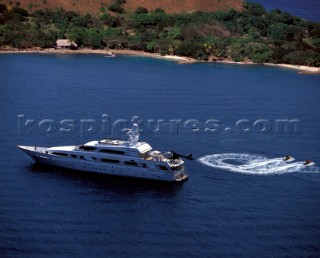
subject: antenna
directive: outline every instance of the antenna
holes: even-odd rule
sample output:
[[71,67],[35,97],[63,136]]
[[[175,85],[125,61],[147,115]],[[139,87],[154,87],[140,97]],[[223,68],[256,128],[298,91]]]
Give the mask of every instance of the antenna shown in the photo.
[[126,128],[127,129],[123,129],[127,131],[126,133],[128,137],[128,140],[127,141],[130,146],[134,145],[138,142],[139,138],[139,128],[138,124],[134,123],[132,129]]

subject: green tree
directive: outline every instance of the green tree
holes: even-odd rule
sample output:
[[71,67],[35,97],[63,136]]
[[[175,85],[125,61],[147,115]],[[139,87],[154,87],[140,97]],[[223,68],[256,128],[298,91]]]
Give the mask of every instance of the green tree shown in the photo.
[[245,47],[244,54],[251,60],[256,63],[264,63],[269,62],[271,61],[273,52],[272,51],[268,46],[262,43],[256,42],[251,42],[245,45]]
[[205,40],[204,47],[205,53],[210,56],[214,59],[219,59],[227,56],[227,50],[225,46],[223,41],[220,38],[212,36],[213,37],[210,37]]
[[228,47],[228,51],[233,61],[238,62],[243,61],[245,57],[245,46],[247,43],[246,39],[240,38],[239,39],[233,40]]
[[149,52],[154,52],[155,51],[156,43],[153,41],[149,42],[148,42],[146,46],[146,50]]
[[102,40],[103,35],[102,34],[100,30],[101,29],[95,28],[89,28],[84,31],[85,35],[84,33],[83,44],[86,46],[90,46],[94,48],[101,48],[103,47]]
[[271,40],[279,41],[283,41],[287,40],[288,36],[289,26],[286,24],[282,23],[278,23],[269,27],[269,31],[268,35]]
[[183,56],[187,56],[196,58],[197,59],[206,59],[207,57],[206,52],[205,54],[204,46],[200,43],[195,43],[197,44],[190,42],[182,42],[176,50],[176,54]]
[[114,17],[107,13],[104,13],[104,14],[100,16],[100,20],[103,25],[107,25],[113,27],[117,27],[119,24],[119,20],[115,17]]
[[144,14],[148,13],[148,9],[147,9],[143,7],[137,7],[136,11],[135,9],[135,14]]
[[266,14],[266,10],[265,10],[264,6],[258,3],[256,3],[245,1],[243,5],[244,8],[252,15],[257,16],[261,16]]
[[123,13],[124,11],[123,7],[119,4],[117,3],[112,3],[114,4],[110,4],[108,7],[108,11],[109,10],[113,12],[119,13]]
[[141,35],[139,34],[134,34],[136,35],[132,35],[128,37],[128,44],[129,48],[135,49],[136,50],[140,50],[141,48]]

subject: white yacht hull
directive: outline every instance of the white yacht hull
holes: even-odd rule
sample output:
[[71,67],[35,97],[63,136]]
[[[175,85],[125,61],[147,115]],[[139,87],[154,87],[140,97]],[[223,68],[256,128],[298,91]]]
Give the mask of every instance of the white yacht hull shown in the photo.
[[82,159],[74,159],[67,157],[63,157],[52,155],[45,152],[46,148],[41,147],[29,146],[17,146],[27,154],[35,161],[39,163],[69,169],[82,171],[96,173],[120,176],[140,178],[155,180],[176,182],[180,182],[186,180],[189,176],[182,170],[176,172],[168,171],[161,171],[138,167],[130,167],[119,164],[107,164],[90,160]]

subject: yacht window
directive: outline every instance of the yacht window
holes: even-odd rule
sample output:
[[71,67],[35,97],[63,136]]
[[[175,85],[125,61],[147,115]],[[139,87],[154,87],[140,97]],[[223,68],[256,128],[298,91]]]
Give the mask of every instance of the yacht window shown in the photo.
[[160,165],[159,166],[160,170],[164,170],[168,171],[168,168],[166,166]]
[[138,164],[134,161],[125,161],[125,165],[137,166]]
[[88,151],[92,151],[97,149],[94,147],[81,145],[78,147],[78,149]]
[[119,160],[110,159],[106,159],[102,158],[101,159],[102,162],[113,163],[119,163]]
[[77,155],[71,154],[72,159],[73,158],[77,158]]
[[66,153],[53,152],[52,154],[54,155],[63,156],[68,156],[68,154]]
[[124,155],[124,152],[122,151],[114,150],[102,149],[98,152],[108,153],[113,154],[117,154]]
[[80,159],[84,159],[84,156],[80,156]]

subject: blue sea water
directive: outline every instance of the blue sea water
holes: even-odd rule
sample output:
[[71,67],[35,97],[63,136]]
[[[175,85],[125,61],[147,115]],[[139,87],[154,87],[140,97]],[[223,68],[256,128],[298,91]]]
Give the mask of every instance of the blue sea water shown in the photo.
[[319,22],[320,20],[320,1],[318,0],[252,0],[252,2],[254,2],[262,4],[267,10],[278,9],[288,12],[293,15],[301,17],[311,21]]
[[[99,55],[75,55],[8,54],[0,56],[0,108],[1,112],[0,135],[1,148],[0,205],[0,257],[217,257],[318,257],[320,253],[320,119],[320,75],[299,75],[296,71],[257,65],[234,65],[212,64],[179,65],[170,61],[136,57],[105,58]],[[140,138],[161,151],[173,149],[182,153],[193,153],[195,161],[185,161],[190,178],[184,184],[171,184],[70,172],[60,169],[34,166],[30,158],[16,148],[17,143],[45,146],[77,144],[104,137],[100,123],[95,134],[81,133],[80,119],[95,119],[99,124],[107,113],[112,121],[140,116],[145,125],[148,119],[163,120],[181,119],[182,123],[177,131],[166,128],[157,133],[146,129]],[[44,127],[33,126],[43,119],[48,119],[58,127],[63,119],[75,119],[77,130],[72,133],[56,131],[46,133]],[[275,125],[278,119],[298,119],[298,130],[291,132],[279,131]],[[221,127],[221,131],[204,131],[205,121],[210,119],[219,120],[207,125],[212,129]],[[301,164],[306,158],[316,162],[315,166],[306,168]],[[286,164],[279,158],[291,154],[296,160]],[[35,119],[34,125],[22,126],[27,119]],[[250,120],[237,127],[236,122],[242,119]],[[266,132],[262,125],[272,125]],[[192,125],[191,118],[200,122]]]

